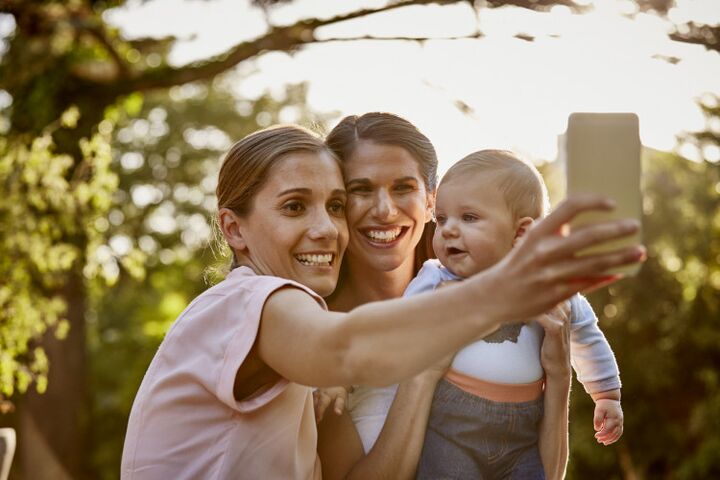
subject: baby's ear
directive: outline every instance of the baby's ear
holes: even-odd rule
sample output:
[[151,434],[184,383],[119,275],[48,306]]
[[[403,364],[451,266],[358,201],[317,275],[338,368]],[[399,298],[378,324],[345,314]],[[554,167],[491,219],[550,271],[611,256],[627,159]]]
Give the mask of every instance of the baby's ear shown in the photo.
[[513,247],[517,245],[517,243],[527,232],[534,222],[534,218],[525,216],[519,219],[515,222],[515,236],[513,240]]
[[222,208],[218,213],[218,224],[224,238],[233,251],[243,252],[247,247],[247,245],[242,232],[242,222],[239,216],[229,208]]

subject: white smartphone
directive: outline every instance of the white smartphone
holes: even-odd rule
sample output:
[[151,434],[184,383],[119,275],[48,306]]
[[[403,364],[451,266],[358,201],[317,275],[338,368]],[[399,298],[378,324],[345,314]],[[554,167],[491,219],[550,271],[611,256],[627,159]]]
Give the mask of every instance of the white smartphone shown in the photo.
[[[594,212],[582,214],[571,223],[571,229],[592,223],[624,218],[642,219],[642,198],[640,186],[641,167],[640,162],[641,145],[639,137],[638,117],[632,113],[572,113],[569,118],[566,136],[567,182],[567,194],[592,193],[612,198],[618,205],[612,212]],[[612,250],[625,246],[638,245],[641,241],[641,231],[633,236],[595,246],[582,252],[586,254]],[[610,273],[636,274],[640,268],[640,263],[611,270]]]

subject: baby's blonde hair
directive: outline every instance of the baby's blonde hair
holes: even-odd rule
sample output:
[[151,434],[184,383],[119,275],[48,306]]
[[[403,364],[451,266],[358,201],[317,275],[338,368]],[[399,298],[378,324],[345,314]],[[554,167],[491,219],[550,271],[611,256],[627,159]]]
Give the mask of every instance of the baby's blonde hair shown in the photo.
[[513,215],[514,219],[529,217],[536,219],[543,217],[549,211],[549,203],[547,189],[542,177],[534,165],[523,160],[510,151],[488,149],[471,153],[452,166],[443,177],[439,187],[454,180],[471,175],[480,175],[491,177],[503,195],[506,203]]

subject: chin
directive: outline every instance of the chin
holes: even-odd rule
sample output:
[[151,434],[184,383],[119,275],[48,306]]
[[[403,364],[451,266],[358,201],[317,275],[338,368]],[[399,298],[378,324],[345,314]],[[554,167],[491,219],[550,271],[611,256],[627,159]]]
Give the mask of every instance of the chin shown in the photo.
[[332,278],[325,279],[313,278],[308,278],[299,280],[302,284],[306,286],[322,297],[328,296],[335,290],[337,283],[337,274]]
[[365,257],[364,260],[372,269],[383,271],[391,271],[400,267],[408,261],[414,261],[414,250],[409,252],[397,251],[387,251]]
[[447,267],[452,273],[458,276],[463,278],[467,278],[472,276],[484,270],[483,268],[479,268],[474,265],[461,265],[455,266],[451,265]]
[[[377,258],[369,264],[373,270],[384,272],[389,272],[395,270],[403,265],[407,259],[399,258],[383,258],[377,259]],[[415,257],[410,257],[411,259]]]
[[337,282],[328,282],[320,285],[314,286],[310,286],[311,289],[321,297],[326,297],[332,294],[336,287]]

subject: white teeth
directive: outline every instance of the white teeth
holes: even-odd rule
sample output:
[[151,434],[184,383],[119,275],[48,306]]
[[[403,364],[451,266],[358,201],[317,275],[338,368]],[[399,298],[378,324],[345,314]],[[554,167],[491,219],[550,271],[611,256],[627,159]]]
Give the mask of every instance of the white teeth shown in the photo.
[[366,232],[366,236],[375,241],[383,243],[388,243],[393,241],[399,236],[402,228],[398,227],[390,230],[370,230]]
[[311,266],[330,266],[333,259],[333,254],[299,254],[295,256],[298,261],[304,265]]

